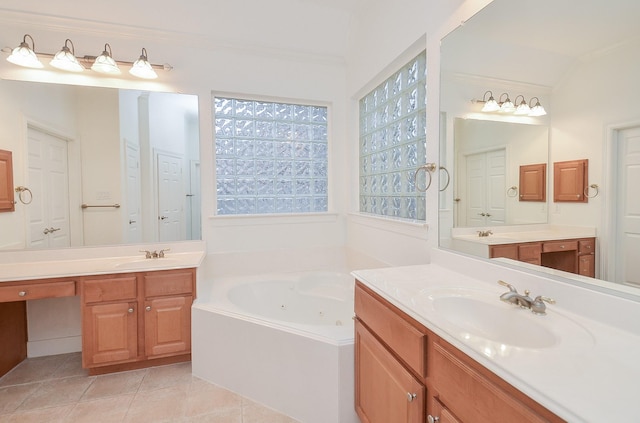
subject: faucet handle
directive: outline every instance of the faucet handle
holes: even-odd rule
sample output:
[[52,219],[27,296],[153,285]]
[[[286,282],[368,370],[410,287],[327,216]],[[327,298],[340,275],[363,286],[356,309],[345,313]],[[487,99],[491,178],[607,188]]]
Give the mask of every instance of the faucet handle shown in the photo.
[[161,249],[158,253],[158,257],[163,258],[165,256],[165,252],[168,251],[170,251],[170,248],[165,248],[167,249]]
[[517,290],[515,287],[508,283],[504,281],[500,280],[497,280],[498,284],[506,287],[512,292],[517,292]]
[[545,315],[546,313],[546,307],[545,302],[550,304],[554,304],[557,302],[553,299],[545,296],[538,295],[533,301],[531,305],[531,310],[534,314]]
[[139,250],[139,252],[141,252],[145,253],[145,258],[149,259],[152,258],[152,254],[151,251],[145,250]]

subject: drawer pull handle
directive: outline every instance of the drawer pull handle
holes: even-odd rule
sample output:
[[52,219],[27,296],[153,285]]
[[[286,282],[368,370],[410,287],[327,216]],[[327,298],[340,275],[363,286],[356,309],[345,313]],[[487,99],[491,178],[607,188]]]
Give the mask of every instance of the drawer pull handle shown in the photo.
[[565,245],[561,245],[560,248],[563,249],[565,248]]
[[407,393],[407,398],[409,402],[413,402],[413,401],[417,396],[417,394],[413,393]]
[[151,311],[151,306],[148,306],[144,309],[147,311]]
[[129,308],[128,311],[128,313],[133,313],[134,312],[134,308]]
[[26,291],[21,291],[17,294],[21,297],[27,296],[25,295],[27,294]]

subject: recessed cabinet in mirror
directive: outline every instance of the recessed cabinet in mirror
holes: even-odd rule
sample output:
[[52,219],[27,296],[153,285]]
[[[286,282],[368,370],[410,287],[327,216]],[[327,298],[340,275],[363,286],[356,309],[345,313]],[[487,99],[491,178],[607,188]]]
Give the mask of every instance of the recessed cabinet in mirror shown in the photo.
[[15,210],[13,195],[13,174],[12,151],[0,150],[0,212],[11,212]]
[[179,94],[0,80],[0,149],[13,151],[14,183],[29,190],[29,202],[17,202],[15,213],[0,215],[0,249],[53,248],[150,242],[165,242],[200,239],[199,147],[198,104],[196,96]]

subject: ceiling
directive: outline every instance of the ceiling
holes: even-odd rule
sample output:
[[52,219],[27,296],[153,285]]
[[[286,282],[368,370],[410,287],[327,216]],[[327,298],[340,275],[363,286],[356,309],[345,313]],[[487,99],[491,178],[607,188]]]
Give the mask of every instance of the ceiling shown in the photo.
[[640,41],[640,0],[540,0],[533,1],[515,0],[495,0],[444,39],[443,59],[448,71],[512,80],[517,75],[517,81],[553,87],[574,67],[591,57],[623,43]]

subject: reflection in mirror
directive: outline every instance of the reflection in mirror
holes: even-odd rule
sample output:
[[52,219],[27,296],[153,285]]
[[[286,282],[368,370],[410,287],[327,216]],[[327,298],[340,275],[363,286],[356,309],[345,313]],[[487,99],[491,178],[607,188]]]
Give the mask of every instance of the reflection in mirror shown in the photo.
[[[635,264],[640,253],[640,226],[634,216],[640,216],[640,203],[637,184],[633,183],[633,171],[640,163],[633,151],[639,151],[640,113],[635,105],[638,96],[640,67],[640,27],[636,24],[640,11],[640,2],[621,0],[597,2],[541,0],[525,4],[508,0],[495,0],[444,38],[441,45],[441,165],[446,165],[454,179],[449,190],[440,194],[440,246],[450,248],[451,235],[464,225],[479,225],[483,230],[512,231],[511,235],[526,231],[545,240],[557,231],[574,232],[572,238],[596,236],[595,274],[598,278],[633,287],[640,287],[640,268]],[[506,124],[526,128],[545,127],[548,134],[548,158],[543,160],[538,157],[516,165],[546,163],[546,202],[527,202],[527,215],[509,215],[509,196],[505,200],[505,217],[491,215],[498,221],[470,222],[471,208],[463,203],[478,191],[469,180],[469,154],[493,151],[479,135],[484,129],[478,125],[499,125],[501,135],[510,132]],[[552,163],[588,159],[589,167],[586,185],[598,187],[598,195],[585,202],[554,202]],[[535,117],[482,112],[482,103],[469,101],[481,98],[489,90],[498,98],[537,97],[547,110],[547,116]],[[508,190],[519,183],[511,178],[518,169],[505,166],[505,182],[499,188]],[[472,146],[461,152],[458,145],[461,135],[457,132],[473,133]],[[534,222],[529,214],[535,211],[538,217],[547,216],[533,225],[519,225]],[[534,36],[521,28],[540,28]],[[490,183],[477,182],[491,189]],[[506,147],[505,164],[510,151]]]
[[198,105],[196,96],[177,94],[0,80],[0,149],[12,151],[14,159],[14,185],[28,188],[33,197],[28,201],[16,194],[16,211],[0,215],[0,249],[52,248],[200,239],[200,221]]

